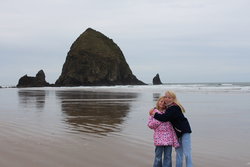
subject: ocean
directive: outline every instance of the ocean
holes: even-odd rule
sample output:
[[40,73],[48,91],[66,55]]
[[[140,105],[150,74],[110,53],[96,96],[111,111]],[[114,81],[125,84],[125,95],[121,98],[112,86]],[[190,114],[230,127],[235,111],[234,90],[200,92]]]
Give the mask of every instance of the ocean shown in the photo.
[[[153,131],[147,127],[148,113],[151,108],[155,106],[156,101],[167,90],[175,91],[179,100],[187,111],[185,115],[188,119],[192,128],[192,150],[194,166],[211,167],[209,166],[224,167],[232,166],[245,167],[250,166],[250,135],[249,131],[250,123],[250,83],[178,83],[173,84],[134,86],[106,86],[84,87],[55,87],[33,88],[0,88],[0,166],[7,167],[25,167],[30,166],[45,167],[78,167],[82,166],[123,167],[127,166],[146,167],[152,166],[154,157]],[[175,152],[173,148],[173,167],[175,163]]]

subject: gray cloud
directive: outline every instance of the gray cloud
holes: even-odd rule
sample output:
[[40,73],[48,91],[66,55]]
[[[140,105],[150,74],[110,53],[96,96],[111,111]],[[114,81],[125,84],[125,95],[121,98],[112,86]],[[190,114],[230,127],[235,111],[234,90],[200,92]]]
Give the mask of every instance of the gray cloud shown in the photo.
[[72,43],[86,28],[91,27],[103,33],[114,40],[121,48],[129,65],[136,76],[145,82],[151,82],[154,75],[159,72],[163,81],[170,82],[204,82],[249,81],[246,76],[250,74],[250,28],[250,12],[248,8],[250,4],[249,0],[233,0],[229,2],[225,0],[189,0],[162,0],[154,1],[150,0],[124,1],[111,0],[107,1],[95,0],[81,0],[71,1],[65,0],[35,1],[27,0],[21,1],[11,0],[0,2],[0,54],[1,58],[0,67],[1,71],[9,71],[9,74],[0,74],[0,85],[16,85],[19,77],[26,74],[33,75],[42,68],[45,72],[49,82],[53,84],[59,76],[68,51]]

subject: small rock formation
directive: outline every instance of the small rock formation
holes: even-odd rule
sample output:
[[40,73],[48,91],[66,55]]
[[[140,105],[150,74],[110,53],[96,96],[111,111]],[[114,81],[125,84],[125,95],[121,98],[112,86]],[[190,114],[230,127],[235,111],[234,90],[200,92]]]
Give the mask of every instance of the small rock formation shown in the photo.
[[36,75],[36,77],[33,77],[27,76],[27,74],[20,78],[18,83],[17,87],[39,87],[50,86],[50,85],[47,81],[46,83],[44,71],[42,70],[40,70]]
[[123,54],[119,47],[110,39],[101,33],[95,30],[88,28],[85,32],[80,35],[72,45],[67,55],[66,60],[63,66],[62,72],[55,84],[57,86],[82,86],[119,85],[144,85],[146,84],[139,80],[133,74],[127,63]]
[[160,79],[158,72],[157,74],[153,79],[153,85],[158,85],[162,84],[161,80]]

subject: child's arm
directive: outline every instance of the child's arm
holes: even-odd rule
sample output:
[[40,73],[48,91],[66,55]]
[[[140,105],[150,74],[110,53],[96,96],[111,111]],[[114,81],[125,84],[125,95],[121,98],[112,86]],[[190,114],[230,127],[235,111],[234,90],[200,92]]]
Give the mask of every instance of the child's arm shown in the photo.
[[149,116],[148,123],[149,124],[147,124],[150,129],[156,129],[161,123],[161,122],[155,119],[151,116]]

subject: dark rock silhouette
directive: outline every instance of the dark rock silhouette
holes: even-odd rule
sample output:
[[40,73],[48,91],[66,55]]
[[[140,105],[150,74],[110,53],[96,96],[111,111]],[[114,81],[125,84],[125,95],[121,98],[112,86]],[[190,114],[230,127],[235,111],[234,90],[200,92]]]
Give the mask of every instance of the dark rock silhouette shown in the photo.
[[20,78],[18,83],[17,86],[18,87],[39,87],[50,86],[50,85],[47,81],[46,83],[44,71],[42,70],[40,70],[36,75],[36,77],[33,77],[27,76],[27,74]]
[[129,67],[122,52],[118,46],[110,39],[101,33],[95,30],[88,28],[85,32],[80,35],[72,45],[67,55],[66,60],[63,66],[62,72],[55,84],[57,86],[80,86],[115,85],[146,85],[142,81],[138,80]]
[[162,84],[161,80],[160,79],[159,74],[157,74],[153,79],[153,85],[158,85]]

